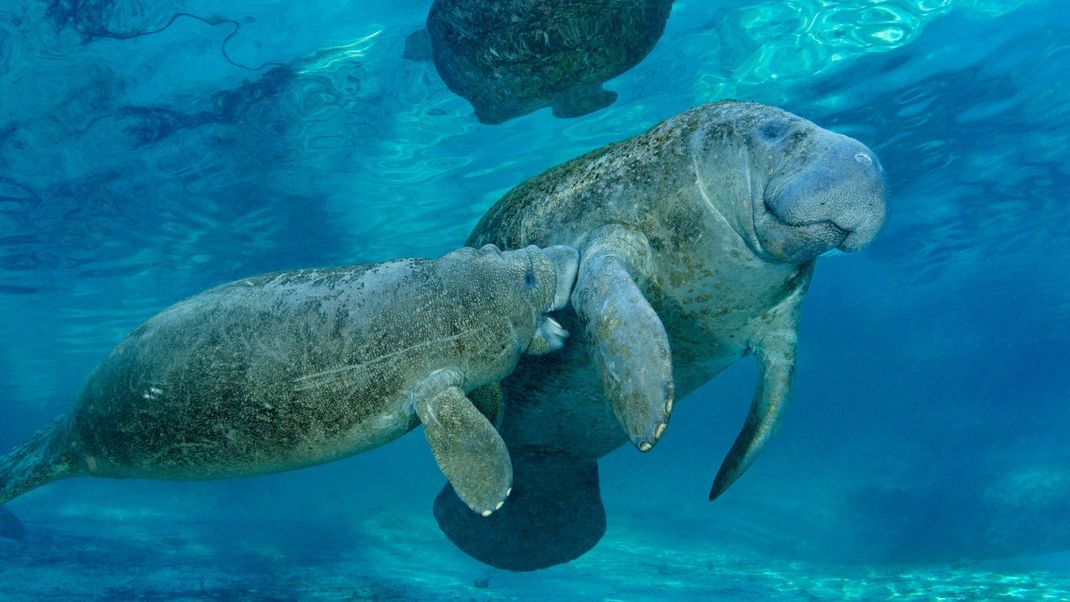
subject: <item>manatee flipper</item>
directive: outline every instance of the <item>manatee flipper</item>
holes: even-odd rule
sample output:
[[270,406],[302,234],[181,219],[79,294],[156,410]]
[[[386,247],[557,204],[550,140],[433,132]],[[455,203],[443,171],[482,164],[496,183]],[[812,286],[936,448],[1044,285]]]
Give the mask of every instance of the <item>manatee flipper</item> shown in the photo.
[[606,226],[592,233],[584,248],[572,302],[583,328],[588,345],[613,411],[632,443],[641,451],[649,451],[665,431],[671,412],[674,390],[669,342],[662,322],[637,285],[635,277],[645,280],[651,272],[649,243],[643,235],[623,226]]
[[67,452],[69,424],[66,419],[61,418],[50,426],[36,434],[26,443],[0,458],[0,505],[30,490],[59,479],[74,475],[77,471],[70,461],[70,456]]
[[515,488],[507,503],[501,510],[486,518],[472,514],[450,486],[446,485],[435,500],[434,515],[442,531],[458,548],[479,561],[499,568],[516,571],[535,570],[574,560],[594,547],[604,534],[606,523],[604,509],[600,498],[597,463],[593,460],[573,458],[563,453],[528,448],[514,449]]
[[532,340],[525,353],[529,355],[542,355],[560,350],[564,345],[566,340],[569,335],[568,331],[555,320],[548,316],[543,316],[536,330],[535,335]]
[[567,89],[554,97],[552,104],[552,111],[554,116],[562,118],[574,118],[589,114],[609,106],[617,99],[618,93],[603,89],[600,84],[584,84]]
[[477,388],[469,392],[468,397],[476,407],[481,414],[497,429],[500,427],[504,414],[504,394],[500,382],[495,382]]
[[402,57],[404,59],[412,61],[423,62],[432,60],[432,43],[430,35],[426,27],[422,27],[409,34],[406,39]]
[[436,462],[449,481],[471,510],[484,516],[488,516],[503,505],[512,485],[512,465],[504,441],[491,423],[457,385],[462,382],[458,374],[447,371],[439,371],[424,379],[413,393],[415,407]]
[[794,323],[791,328],[763,337],[756,349],[760,370],[759,384],[743,427],[717,473],[709,495],[709,501],[715,500],[747,470],[760,453],[772,435],[781,417],[791,390],[796,357],[796,331]]

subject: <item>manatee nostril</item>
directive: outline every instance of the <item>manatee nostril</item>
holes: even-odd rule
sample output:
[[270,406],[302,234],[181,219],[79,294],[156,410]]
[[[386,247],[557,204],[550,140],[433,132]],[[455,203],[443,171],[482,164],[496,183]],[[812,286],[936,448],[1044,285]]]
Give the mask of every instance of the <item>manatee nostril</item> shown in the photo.
[[869,155],[863,152],[858,152],[854,157],[855,161],[862,165],[866,167],[872,166],[874,160]]
[[762,138],[769,141],[775,140],[783,137],[788,131],[791,125],[785,121],[777,120],[768,123],[763,126],[760,131]]

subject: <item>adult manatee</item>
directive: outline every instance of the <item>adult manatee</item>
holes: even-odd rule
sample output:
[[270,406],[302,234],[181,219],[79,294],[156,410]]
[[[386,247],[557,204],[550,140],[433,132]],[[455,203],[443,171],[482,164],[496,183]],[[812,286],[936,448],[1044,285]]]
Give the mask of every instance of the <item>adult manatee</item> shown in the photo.
[[480,122],[497,124],[549,105],[557,117],[578,117],[613,104],[618,94],[601,88],[603,83],[628,71],[650,52],[662,34],[674,0],[440,0],[434,0],[427,21],[427,33],[415,32],[406,43],[406,56],[414,59],[424,55],[428,46],[438,73],[451,90],[470,101]]
[[545,314],[567,304],[578,261],[575,248],[527,248],[503,253],[490,244],[481,249],[461,249],[435,260],[411,259],[333,269],[313,269],[256,276],[220,286],[170,306],[129,334],[90,376],[70,414],[0,460],[0,504],[55,479],[74,476],[171,479],[213,479],[276,472],[332,461],[385,444],[421,424],[437,463],[471,510],[486,516],[502,506],[511,488],[512,472],[508,451],[492,423],[499,418],[498,398],[484,394],[472,401],[466,393],[495,383],[512,370],[522,353],[544,353],[561,347],[565,332]]
[[605,519],[598,486],[597,459],[629,440],[641,450],[649,450],[665,430],[674,398],[686,396],[736,360],[753,353],[760,363],[760,382],[744,426],[714,479],[710,500],[724,492],[752,463],[775,428],[791,388],[800,308],[818,256],[831,249],[855,251],[874,239],[885,216],[882,170],[873,153],[861,143],[773,107],[734,101],[701,106],[669,119],[644,134],[605,147],[543,173],[509,192],[480,220],[468,243],[506,246],[568,244],[581,250],[579,274],[563,324],[585,333],[585,344],[573,344],[554,356],[525,359],[502,384],[506,400],[501,433],[512,453],[516,488],[504,511],[478,522],[447,486],[436,500],[435,515],[447,536],[464,551],[488,564],[514,570],[531,570],[574,559],[595,545],[604,532]]

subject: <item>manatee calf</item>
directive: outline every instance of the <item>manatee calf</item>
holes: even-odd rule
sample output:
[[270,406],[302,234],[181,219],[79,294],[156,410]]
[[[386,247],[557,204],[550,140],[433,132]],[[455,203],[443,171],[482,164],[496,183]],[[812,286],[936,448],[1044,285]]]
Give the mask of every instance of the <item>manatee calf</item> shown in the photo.
[[[479,250],[463,248],[435,260],[412,259],[334,269],[315,269],[264,275],[222,285],[171,306],[136,329],[94,370],[69,414],[0,461],[0,504],[49,481],[72,476],[173,479],[213,479],[276,472],[328,462],[380,446],[421,424],[437,463],[469,508],[486,516],[501,506],[511,488],[512,472],[508,451],[493,424],[501,416],[495,384],[513,369],[522,352],[542,353],[562,347],[565,331],[545,313],[566,306],[579,261],[575,249],[558,246],[543,250],[533,247],[503,253],[490,244]],[[479,388],[478,406],[465,394]]]
[[582,250],[579,274],[563,324],[584,334],[584,344],[569,344],[561,353],[523,360],[503,383],[505,412],[500,431],[509,448],[516,472],[515,491],[505,509],[484,521],[474,521],[448,485],[437,498],[434,513],[446,535],[466,552],[487,563],[512,570],[534,569],[574,559],[596,544],[605,528],[596,460],[629,440],[641,450],[650,450],[666,430],[674,400],[687,395],[744,355],[756,355],[761,376],[747,420],[716,476],[709,498],[719,496],[750,466],[776,427],[791,389],[801,305],[818,256],[829,250],[857,251],[875,238],[885,216],[882,170],[875,154],[861,143],[776,108],[749,103],[723,102],[698,107],[661,123],[642,135],[602,148],[543,173],[515,188],[490,209],[469,238],[469,244],[493,243],[504,246],[568,244]]
[[674,1],[670,0],[465,0],[435,0],[427,19],[427,35],[417,31],[406,42],[406,57],[417,59],[423,56],[429,38],[432,59],[441,78],[452,91],[470,101],[480,122],[497,124],[549,105],[558,117],[579,117],[613,104],[618,94],[602,89],[602,84],[636,66],[652,49],[661,36]]

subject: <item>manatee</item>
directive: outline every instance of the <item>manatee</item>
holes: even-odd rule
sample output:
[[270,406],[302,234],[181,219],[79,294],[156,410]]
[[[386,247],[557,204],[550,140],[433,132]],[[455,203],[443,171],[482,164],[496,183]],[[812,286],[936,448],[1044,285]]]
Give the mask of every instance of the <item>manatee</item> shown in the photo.
[[639,136],[604,147],[540,174],[509,192],[490,209],[471,233],[469,244],[494,243],[510,249],[529,244],[575,246],[581,253],[578,277],[562,325],[584,336],[558,354],[524,359],[502,383],[504,412],[500,433],[511,451],[516,485],[507,507],[484,522],[474,521],[448,484],[436,499],[434,511],[441,528],[458,547],[483,562],[505,569],[532,570],[575,559],[599,542],[607,523],[598,488],[597,459],[629,441],[643,452],[652,449],[666,430],[674,403],[744,356],[756,355],[761,377],[746,422],[715,477],[709,499],[717,498],[752,464],[779,422],[792,385],[800,308],[818,257],[829,250],[856,251],[875,238],[884,218],[883,172],[874,153],[858,141],[826,130],[775,107],[727,101],[698,107],[671,118]]
[[577,250],[559,246],[503,252],[489,244],[479,250],[463,248],[435,260],[411,259],[333,269],[312,269],[256,276],[219,286],[171,306],[130,333],[92,373],[70,413],[0,460],[0,504],[55,479],[76,476],[163,479],[214,479],[277,472],[333,461],[385,444],[421,424],[439,468],[472,510],[485,516],[501,507],[511,488],[512,472],[509,454],[493,423],[500,419],[498,381],[511,371],[522,353],[546,353],[560,348],[567,333],[546,313],[562,308],[568,301],[578,262]]
[[[480,0],[435,0],[425,23],[435,68],[450,90],[470,101],[480,122],[494,125],[550,105],[557,117],[578,117],[609,106],[618,95],[601,87],[605,81],[620,75],[639,63],[652,49],[661,36],[673,4],[672,0],[499,0],[493,3]],[[417,59],[425,37],[418,30],[406,42],[406,57]]]
[[407,60],[420,62],[432,60],[432,53],[430,37],[426,28],[420,28],[406,37],[402,58]]

